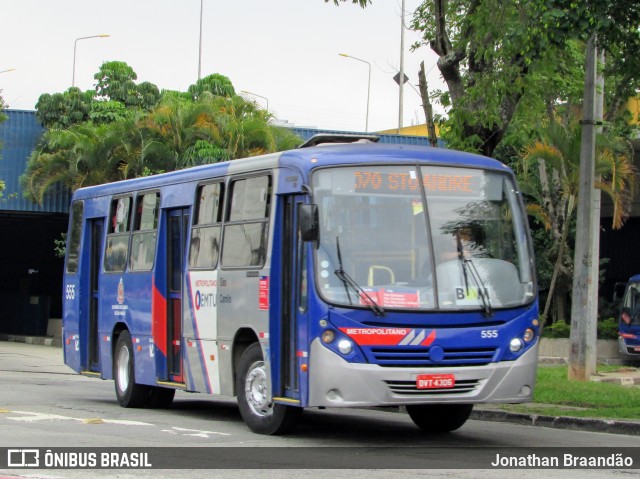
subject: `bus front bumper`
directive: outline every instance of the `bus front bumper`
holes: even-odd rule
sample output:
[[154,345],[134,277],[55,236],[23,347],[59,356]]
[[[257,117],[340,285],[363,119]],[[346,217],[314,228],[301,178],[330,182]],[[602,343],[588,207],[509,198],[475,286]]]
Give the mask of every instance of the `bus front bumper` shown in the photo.
[[[414,404],[442,403],[519,403],[531,401],[535,384],[538,356],[538,341],[517,360],[484,365],[455,368],[409,368],[383,367],[373,364],[349,363],[322,345],[318,339],[311,344],[309,371],[309,400],[308,407],[347,407],[392,406]],[[455,384],[453,388],[431,389],[419,389],[416,385],[418,375],[426,375],[454,374]]]

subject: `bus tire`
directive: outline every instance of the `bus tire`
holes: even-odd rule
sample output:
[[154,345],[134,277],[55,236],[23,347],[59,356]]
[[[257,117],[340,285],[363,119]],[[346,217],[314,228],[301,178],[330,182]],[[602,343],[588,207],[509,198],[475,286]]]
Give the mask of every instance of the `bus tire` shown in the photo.
[[149,387],[144,385],[136,384],[135,379],[134,358],[131,337],[127,330],[123,330],[119,335],[116,346],[113,362],[113,375],[115,382],[115,389],[118,402],[122,407],[129,408],[136,408],[145,406],[149,396]]
[[453,431],[459,428],[466,422],[470,415],[473,408],[473,404],[431,404],[427,405],[407,405],[406,409],[413,422],[421,429],[426,432],[435,433],[444,433]]
[[236,388],[240,413],[244,421],[252,431],[259,434],[272,435],[284,434],[292,429],[296,424],[302,412],[302,408],[269,402],[265,399],[269,396],[267,374],[261,348],[259,343],[254,343],[246,349],[241,358],[239,364],[238,373],[236,377]]

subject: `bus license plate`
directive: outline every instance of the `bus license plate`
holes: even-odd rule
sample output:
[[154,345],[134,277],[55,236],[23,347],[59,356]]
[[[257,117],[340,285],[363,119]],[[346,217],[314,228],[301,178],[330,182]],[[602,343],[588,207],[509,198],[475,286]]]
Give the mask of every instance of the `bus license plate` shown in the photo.
[[416,381],[417,389],[440,389],[453,388],[455,384],[455,376],[452,374],[428,374],[426,375],[418,375]]

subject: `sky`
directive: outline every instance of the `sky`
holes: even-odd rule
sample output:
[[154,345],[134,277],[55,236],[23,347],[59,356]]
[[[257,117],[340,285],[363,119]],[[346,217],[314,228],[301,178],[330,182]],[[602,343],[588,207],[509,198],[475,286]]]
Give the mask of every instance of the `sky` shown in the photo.
[[[255,95],[244,94],[272,112],[279,121],[286,121],[294,126],[353,131],[364,131],[367,124],[367,103],[369,132],[397,128],[399,121],[399,88],[392,77],[399,71],[401,34],[401,0],[375,0],[366,10],[347,2],[337,7],[322,0],[203,0],[201,77],[217,72],[229,77],[238,93],[248,91]],[[40,94],[66,91],[72,84],[76,46],[75,85],[84,90],[95,88],[93,76],[104,61],[124,61],[138,74],[137,82],[149,81],[162,89],[186,91],[198,78],[201,0],[0,0],[3,21],[0,30],[0,71],[16,69],[0,74],[0,94],[11,109],[33,110]],[[404,71],[410,80],[404,86],[402,124],[406,126],[425,122],[417,86],[420,61],[424,61],[430,89],[444,87],[435,63],[438,57],[427,47],[422,46],[413,53],[410,48],[420,35],[407,29],[405,33]],[[405,0],[406,25],[421,0]],[[344,57],[341,52],[371,64],[371,81],[367,63]],[[109,38],[75,39],[107,33]]]

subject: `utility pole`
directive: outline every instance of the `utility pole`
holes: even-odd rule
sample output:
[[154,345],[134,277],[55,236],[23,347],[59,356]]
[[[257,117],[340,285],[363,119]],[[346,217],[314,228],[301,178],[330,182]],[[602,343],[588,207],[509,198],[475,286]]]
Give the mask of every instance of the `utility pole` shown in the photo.
[[199,34],[199,43],[198,66],[198,80],[202,79],[201,78],[201,73],[202,51],[202,28],[203,6],[203,1],[205,0],[201,0],[200,11]]
[[594,229],[594,190],[595,168],[596,98],[596,75],[597,53],[594,34],[587,42],[585,68],[585,82],[580,160],[580,169],[576,232],[576,241],[574,257],[574,273],[572,295],[571,326],[568,378],[575,380],[587,381],[596,371],[597,301],[593,300],[594,283],[597,288],[598,275],[593,276],[593,262],[598,262],[598,255],[593,255]]
[[399,85],[399,113],[397,133],[399,134],[403,126],[403,88],[405,75],[404,74],[404,51],[405,29],[404,23],[405,7],[405,0],[402,0],[401,11],[401,34],[400,57]]
[[[595,327],[586,333],[588,334],[587,342],[593,344],[593,348],[588,348],[587,364],[593,364],[593,373],[596,373],[597,357],[597,326],[598,314],[600,250],[601,202],[601,190],[594,185],[593,192],[593,235],[591,245],[592,266],[591,275],[593,279],[589,286],[590,309],[592,310],[595,320]],[[596,56],[597,60],[595,115],[595,135],[602,133],[602,129],[604,102],[604,77],[603,73],[605,58],[604,49],[599,49]],[[601,176],[596,176],[593,181],[599,181]]]

